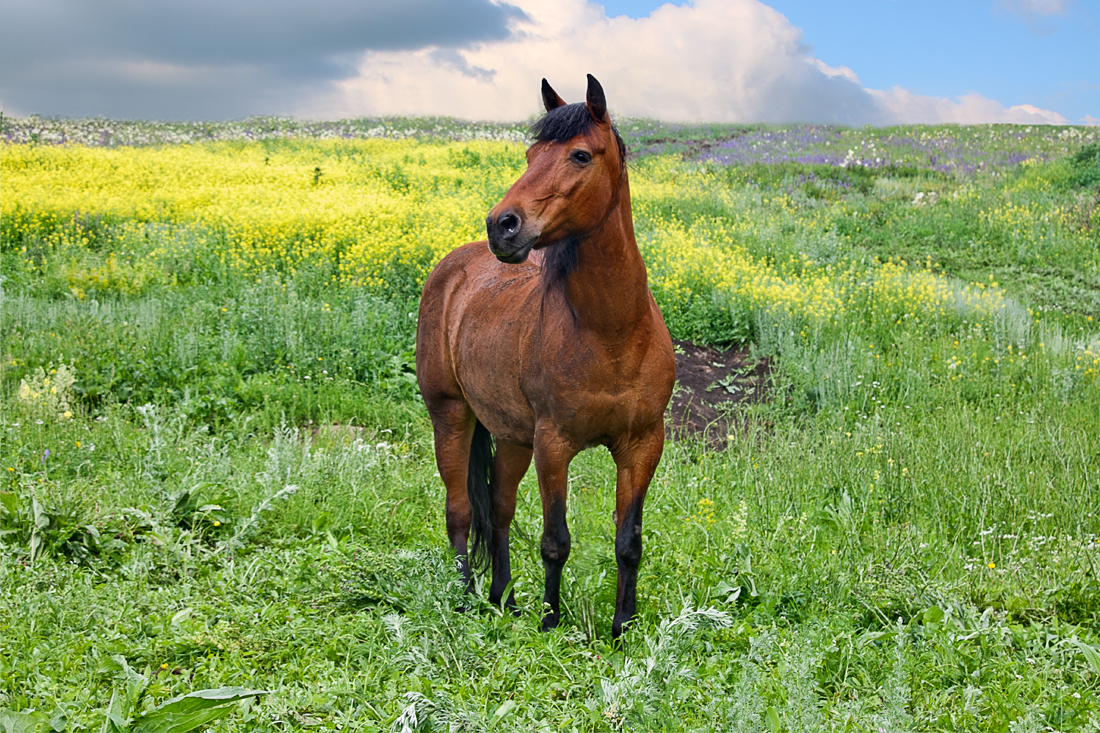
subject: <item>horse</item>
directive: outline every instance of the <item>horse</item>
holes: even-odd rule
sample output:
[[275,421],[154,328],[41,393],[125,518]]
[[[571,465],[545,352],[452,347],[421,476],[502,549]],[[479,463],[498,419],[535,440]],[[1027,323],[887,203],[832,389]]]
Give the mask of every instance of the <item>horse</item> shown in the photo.
[[450,252],[436,265],[424,285],[417,318],[416,369],[418,384],[433,425],[435,457],[446,492],[446,530],[468,593],[474,591],[471,570],[492,566],[489,601],[499,606],[507,589],[507,606],[517,613],[509,557],[509,528],[515,513],[518,484],[534,459],[544,521],[540,547],[545,573],[543,631],[560,624],[560,575],[572,547],[566,514],[568,464],[582,449],[607,446],[616,466],[615,551],[618,573],[612,636],[618,639],[635,614],[637,575],[642,553],[643,502],[664,449],[664,419],[675,378],[675,357],[668,329],[648,286],[647,272],[634,235],[624,142],[609,118],[603,86],[589,74],[585,103],[566,104],[543,78],[541,91],[546,114],[532,125],[533,143],[526,153],[527,169],[486,217],[487,240],[469,243]]

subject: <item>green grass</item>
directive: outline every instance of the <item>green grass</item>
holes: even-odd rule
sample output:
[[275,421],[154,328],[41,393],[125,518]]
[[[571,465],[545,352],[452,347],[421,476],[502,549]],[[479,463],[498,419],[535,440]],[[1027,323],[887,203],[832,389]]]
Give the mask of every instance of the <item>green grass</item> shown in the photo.
[[[478,601],[465,613],[443,525],[444,490],[435,470],[429,425],[411,372],[415,303],[314,280],[212,276],[180,283],[151,272],[140,286],[77,301],[60,284],[64,252],[3,254],[0,475],[0,710],[35,713],[39,731],[101,730],[114,693],[140,686],[135,713],[194,690],[231,686],[267,691],[215,724],[216,730],[845,731],[1100,731],[1100,385],[1073,361],[1097,340],[1097,230],[1042,223],[1042,212],[1086,204],[1087,155],[973,180],[902,170],[850,170],[785,164],[720,168],[677,163],[683,194],[638,208],[639,231],[658,219],[704,222],[750,206],[777,223],[758,250],[781,261],[798,251],[845,260],[876,256],[932,260],[943,273],[1004,286],[1013,307],[999,320],[924,323],[870,318],[804,334],[778,316],[740,324],[756,354],[776,363],[767,404],[738,408],[741,425],[722,454],[689,439],[668,445],[647,499],[638,619],[620,649],[609,643],[615,589],[613,464],[604,450],[584,452],[572,465],[569,517],[574,549],[564,572],[562,628],[541,634],[541,512],[533,474],[522,483],[512,545],[518,618]],[[19,398],[21,380],[37,390],[54,369],[76,376],[71,390],[49,402]],[[716,300],[676,328],[730,334]],[[1008,198],[1039,213],[1037,221],[980,215]],[[799,235],[800,215],[834,222],[817,240]],[[913,190],[939,192],[935,206],[912,205]],[[645,157],[632,163],[639,179],[651,169]]]
[[[485,606],[462,615],[444,539],[442,488],[434,472],[425,418],[415,406],[406,412],[404,433],[393,434],[396,414],[361,430],[278,430],[271,437],[221,438],[154,412],[115,408],[97,420],[6,430],[5,448],[24,457],[4,488],[20,499],[7,513],[2,607],[4,704],[12,709],[67,710],[70,720],[95,726],[118,680],[114,654],[153,680],[151,700],[228,684],[275,691],[226,725],[267,728],[280,719],[384,730],[416,698],[439,719],[488,726],[499,707],[514,699],[507,728],[603,730],[621,720],[650,730],[736,727],[734,699],[758,717],[773,709],[788,730],[809,713],[839,726],[846,715],[867,725],[884,716],[936,729],[992,730],[1034,709],[1059,729],[1076,729],[1096,713],[1096,670],[1079,644],[1096,644],[1100,603],[1094,569],[1100,555],[1095,518],[1096,428],[1082,407],[1047,418],[964,406],[918,414],[902,408],[850,431],[836,418],[749,431],[720,456],[691,444],[671,444],[649,496],[638,622],[623,652],[607,645],[614,592],[612,465],[604,453],[586,454],[574,464],[570,521],[576,542],[566,573],[564,629],[546,636],[538,632],[541,589],[537,488],[530,478],[522,486],[514,553],[519,619]],[[723,611],[720,627],[666,626],[693,608]],[[28,554],[36,530],[44,539],[33,563]],[[49,522],[36,528],[30,495]],[[30,460],[52,445],[50,456],[32,471]]]

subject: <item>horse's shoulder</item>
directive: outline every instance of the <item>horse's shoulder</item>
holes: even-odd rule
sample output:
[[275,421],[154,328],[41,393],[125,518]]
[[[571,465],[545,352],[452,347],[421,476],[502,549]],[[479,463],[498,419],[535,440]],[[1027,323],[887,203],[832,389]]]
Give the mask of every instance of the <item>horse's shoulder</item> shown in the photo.
[[435,267],[435,271],[445,271],[457,268],[461,269],[489,254],[486,241],[475,241],[457,247],[445,255]]
[[486,242],[472,242],[453,249],[448,253],[434,266],[425,283],[425,295],[440,288],[446,289],[466,280],[471,270],[476,271],[479,267],[478,262],[480,251],[488,252]]

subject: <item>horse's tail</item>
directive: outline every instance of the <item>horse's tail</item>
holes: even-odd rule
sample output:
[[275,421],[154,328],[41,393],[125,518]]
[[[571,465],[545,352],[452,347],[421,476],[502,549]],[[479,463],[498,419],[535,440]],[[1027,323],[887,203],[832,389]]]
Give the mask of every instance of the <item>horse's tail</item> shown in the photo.
[[468,558],[471,568],[480,572],[486,570],[490,564],[490,546],[493,529],[493,493],[495,489],[494,450],[493,437],[480,421],[476,421],[470,452],[467,486],[472,518]]

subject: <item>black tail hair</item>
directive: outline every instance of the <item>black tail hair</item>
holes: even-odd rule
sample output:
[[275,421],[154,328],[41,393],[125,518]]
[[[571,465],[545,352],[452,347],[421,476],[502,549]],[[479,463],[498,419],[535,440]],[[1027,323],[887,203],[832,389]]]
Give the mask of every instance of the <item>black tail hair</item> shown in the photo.
[[471,569],[479,573],[487,570],[490,564],[490,544],[493,530],[495,483],[495,446],[493,437],[480,421],[476,421],[470,452],[467,486],[472,518],[468,557]]

